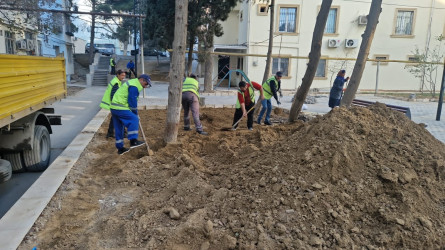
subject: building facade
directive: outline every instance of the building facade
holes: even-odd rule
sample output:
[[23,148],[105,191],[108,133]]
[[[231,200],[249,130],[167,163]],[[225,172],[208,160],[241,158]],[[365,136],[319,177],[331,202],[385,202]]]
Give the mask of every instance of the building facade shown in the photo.
[[[47,13],[40,14],[40,20],[49,20],[51,23],[51,29],[42,21],[30,20],[31,16],[25,13],[21,13],[16,11],[3,12],[0,16],[0,54],[12,54],[38,56],[50,57],[63,56],[65,59],[67,81],[70,82],[70,77],[74,72],[73,49],[74,42],[71,30],[71,23],[70,16],[65,14],[58,14],[53,16]],[[71,8],[70,1],[62,0],[57,0],[54,5],[49,6],[45,5],[39,6],[44,9],[49,9],[68,10]],[[13,23],[8,20],[15,20]]]
[[[416,47],[420,52],[436,53],[441,56],[442,63],[445,50],[445,41],[439,41],[445,32],[445,0],[414,0],[410,1],[394,0],[389,3],[383,2],[382,9],[368,59],[395,60],[404,62],[367,62],[360,86],[360,90],[374,90],[377,82],[379,90],[419,90],[421,80],[407,70],[417,60],[415,56]],[[300,84],[305,72],[317,15],[321,5],[322,0],[276,0],[274,11],[275,18],[273,48],[273,59],[270,76],[280,69],[284,74],[282,85],[283,89],[296,90]],[[261,81],[265,70],[266,57],[250,55],[266,55],[268,50],[270,17],[269,5],[267,1],[256,0],[242,2],[233,10],[228,19],[222,23],[225,35],[215,38],[215,51],[224,52],[241,53],[237,56],[224,57],[224,61],[215,57],[214,75],[226,63],[232,68],[242,69],[255,81]],[[365,28],[371,1],[333,0],[322,42],[321,59],[311,88],[329,88],[339,69],[346,69],[349,76],[356,62],[343,59],[357,57]],[[439,87],[442,75],[443,65],[439,65],[434,76]]]

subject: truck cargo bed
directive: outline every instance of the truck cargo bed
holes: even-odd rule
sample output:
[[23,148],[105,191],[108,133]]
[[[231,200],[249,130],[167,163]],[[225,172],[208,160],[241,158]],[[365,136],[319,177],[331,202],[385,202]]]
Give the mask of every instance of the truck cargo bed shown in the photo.
[[0,55],[0,128],[9,124],[65,97],[66,97],[66,86],[65,63],[63,57],[50,58],[45,57],[8,55]]

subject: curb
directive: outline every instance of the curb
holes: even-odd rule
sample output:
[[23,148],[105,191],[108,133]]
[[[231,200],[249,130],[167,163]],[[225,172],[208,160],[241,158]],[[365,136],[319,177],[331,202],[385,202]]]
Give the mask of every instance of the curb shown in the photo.
[[54,161],[48,168],[21,197],[3,217],[0,221],[0,240],[2,250],[13,250],[17,249],[25,237],[56,192],[65,179],[65,178],[79,158],[81,154],[89,143],[108,115],[110,111],[101,109],[96,115],[84,128],[58,157]]

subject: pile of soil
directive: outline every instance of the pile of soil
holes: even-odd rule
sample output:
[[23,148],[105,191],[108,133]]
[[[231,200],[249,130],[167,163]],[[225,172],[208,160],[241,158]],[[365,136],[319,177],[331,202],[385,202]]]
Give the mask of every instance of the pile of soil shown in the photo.
[[[237,131],[222,132],[218,128],[230,126],[233,113],[231,109],[205,109],[201,111],[203,123],[210,135],[206,137],[193,132],[180,131],[177,144],[165,146],[162,142],[166,116],[165,111],[141,111],[143,126],[151,147],[155,152],[154,156],[147,156],[146,149],[142,147],[132,150],[124,156],[118,156],[112,141],[105,141],[107,121],[100,129],[49,205],[28,235],[21,248],[25,249],[36,245],[42,249],[103,249],[107,248],[178,249],[296,249],[319,248],[416,249],[430,248],[439,249],[445,245],[445,145],[437,140],[420,124],[413,123],[402,114],[391,111],[381,103],[368,108],[339,108],[309,121],[269,126],[255,125],[254,131],[248,131],[244,121]],[[275,116],[274,121],[286,120]]]

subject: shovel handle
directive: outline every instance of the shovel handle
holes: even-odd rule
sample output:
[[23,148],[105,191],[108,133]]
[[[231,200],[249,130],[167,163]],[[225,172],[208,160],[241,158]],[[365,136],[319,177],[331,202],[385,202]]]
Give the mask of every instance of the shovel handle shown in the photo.
[[140,119],[139,115],[138,117],[139,121],[139,126],[141,130],[141,132],[143,136],[144,141],[146,145],[147,151],[147,152],[150,156],[150,151],[149,146],[146,139],[145,135]]
[[[233,128],[241,121],[243,117],[241,117],[233,126],[232,124],[232,128]],[[254,109],[255,105],[249,109],[247,113],[248,114],[249,113]]]

